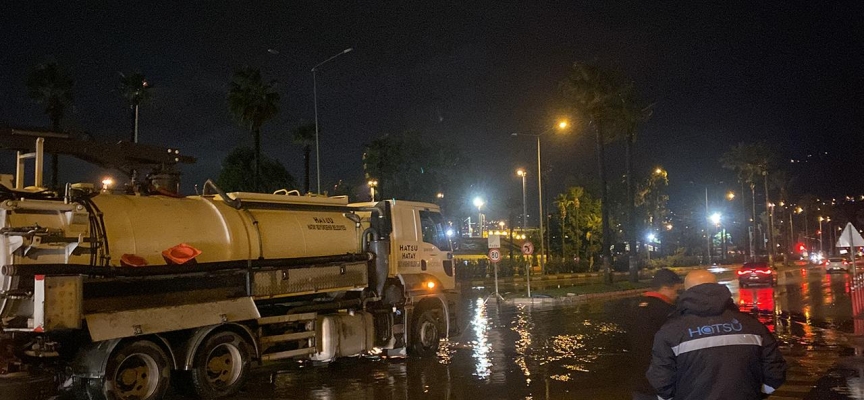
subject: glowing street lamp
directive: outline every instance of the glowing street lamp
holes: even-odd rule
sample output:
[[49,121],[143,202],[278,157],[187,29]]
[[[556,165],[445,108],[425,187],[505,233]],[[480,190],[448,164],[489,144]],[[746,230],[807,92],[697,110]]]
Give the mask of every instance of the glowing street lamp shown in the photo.
[[716,225],[720,226],[719,225],[721,221],[722,215],[718,212],[716,212],[709,216],[709,220]]
[[478,225],[479,229],[478,229],[480,237],[484,236],[483,235],[484,227],[484,215],[482,212],[482,208],[486,203],[482,198],[478,196],[473,199],[473,206],[477,207],[479,216]]
[[543,223],[544,215],[543,211],[542,190],[541,150],[540,141],[540,137],[556,129],[563,131],[569,127],[569,122],[566,120],[560,120],[555,126],[544,131],[538,134],[528,134],[515,132],[510,135],[513,136],[531,136],[536,137],[537,143],[537,160],[538,182],[538,205],[539,211],[538,215],[540,239],[540,254],[539,260],[541,268],[541,274],[545,273],[545,245]]
[[527,226],[527,214],[526,191],[526,180],[527,172],[521,168],[516,171],[517,176],[521,177],[522,183],[522,200],[523,204],[522,223],[522,227],[523,231]]
[[727,200],[732,201],[735,197],[735,193],[733,191],[729,191],[726,195]]

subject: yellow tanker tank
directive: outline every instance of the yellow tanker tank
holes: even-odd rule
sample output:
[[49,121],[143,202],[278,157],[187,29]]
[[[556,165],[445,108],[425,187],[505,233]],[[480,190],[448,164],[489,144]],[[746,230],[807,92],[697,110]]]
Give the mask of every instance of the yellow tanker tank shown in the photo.
[[242,202],[240,209],[229,205],[219,196],[193,196],[182,198],[101,194],[91,199],[102,213],[111,256],[111,265],[119,266],[121,254],[129,254],[143,258],[150,266],[167,264],[161,252],[183,242],[201,251],[195,260],[199,262],[299,258],[360,253],[360,232],[347,210],[347,199],[249,193],[229,193],[229,200]]

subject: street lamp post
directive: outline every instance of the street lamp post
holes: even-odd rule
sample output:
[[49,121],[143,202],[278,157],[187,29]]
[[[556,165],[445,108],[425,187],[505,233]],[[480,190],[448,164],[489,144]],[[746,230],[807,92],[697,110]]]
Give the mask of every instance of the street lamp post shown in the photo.
[[320,164],[319,135],[318,115],[317,106],[317,79],[316,74],[318,67],[336,58],[353,50],[353,48],[347,48],[341,52],[319,63],[312,68],[311,71],[313,75],[313,90],[314,106],[315,126],[316,164],[317,194],[321,194]]
[[538,215],[540,239],[540,251],[538,259],[539,259],[541,270],[541,274],[545,274],[545,247],[543,221],[545,217],[543,212],[542,189],[541,151],[540,137],[550,132],[556,128],[562,130],[566,129],[570,124],[566,121],[561,121],[554,127],[535,135],[515,132],[510,135],[515,136],[531,136],[536,137],[537,143],[537,159],[538,181],[538,203],[539,215]]
[[[709,218],[710,222],[712,222],[718,231],[721,223],[722,216],[719,212],[714,212]],[[712,252],[709,245],[709,265],[711,262]],[[713,244],[713,240],[709,240],[709,244]],[[725,231],[724,236],[721,240],[725,241]],[[709,232],[709,238],[712,236]],[[721,249],[723,247],[721,243]]]
[[475,197],[473,201],[474,206],[476,206],[478,210],[478,224],[479,236],[482,237],[483,235],[484,216],[482,212],[482,206],[485,205],[485,201],[479,197]]
[[523,169],[517,169],[517,175],[521,177],[522,183],[522,201],[523,205],[522,222],[522,230],[524,231],[527,225],[527,216],[526,193],[526,180],[527,172]]
[[819,229],[819,233],[818,231],[819,239],[819,252],[823,254],[824,254],[823,239],[822,223],[825,219],[821,216],[818,217]]

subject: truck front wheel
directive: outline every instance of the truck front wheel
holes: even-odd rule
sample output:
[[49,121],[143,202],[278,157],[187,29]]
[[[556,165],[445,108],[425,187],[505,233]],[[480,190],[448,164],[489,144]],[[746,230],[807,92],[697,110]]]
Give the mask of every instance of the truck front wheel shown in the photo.
[[410,348],[413,354],[420,356],[432,356],[436,354],[439,346],[439,343],[443,335],[442,311],[438,308],[427,308],[421,310],[414,320],[412,327],[412,338]]
[[204,399],[211,399],[228,396],[235,394],[242,388],[248,376],[250,365],[250,344],[237,333],[229,331],[219,331],[208,336],[197,349],[195,355],[195,365],[191,372],[193,385],[197,395]]
[[171,368],[165,352],[155,343],[145,340],[141,340],[118,346],[113,352],[107,361],[105,376],[101,379],[87,379],[83,384],[83,390],[91,400],[155,400],[163,398],[169,386]]

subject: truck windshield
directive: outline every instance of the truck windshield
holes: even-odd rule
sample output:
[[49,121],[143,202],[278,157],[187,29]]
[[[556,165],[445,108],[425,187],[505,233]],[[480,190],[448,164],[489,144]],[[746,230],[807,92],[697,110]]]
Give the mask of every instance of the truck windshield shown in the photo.
[[433,244],[440,250],[447,251],[451,251],[451,246],[449,238],[446,234],[446,230],[443,223],[443,219],[440,213],[429,211],[419,211],[421,223],[423,242]]

